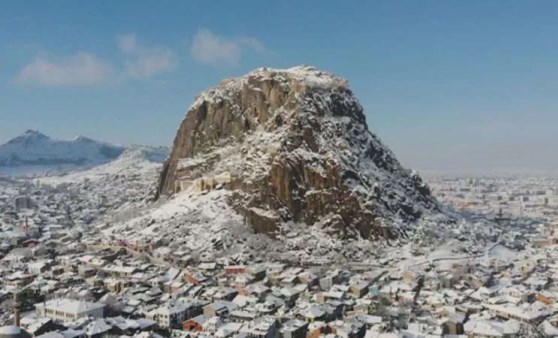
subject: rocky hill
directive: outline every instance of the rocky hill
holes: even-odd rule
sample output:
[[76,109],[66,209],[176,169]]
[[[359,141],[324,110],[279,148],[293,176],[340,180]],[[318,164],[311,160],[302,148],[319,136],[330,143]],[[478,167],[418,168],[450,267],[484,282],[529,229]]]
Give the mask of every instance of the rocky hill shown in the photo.
[[265,233],[272,236],[279,234],[284,224],[302,224],[319,227],[344,238],[391,238],[400,236],[408,226],[425,215],[437,214],[441,209],[427,186],[417,174],[402,167],[392,152],[369,130],[362,107],[344,80],[332,74],[310,67],[296,67],[289,69],[258,69],[242,77],[226,80],[197,97],[178,130],[170,157],[165,163],[158,188],[158,197],[170,196],[183,191],[204,193],[222,189],[227,191],[226,203],[257,233]]

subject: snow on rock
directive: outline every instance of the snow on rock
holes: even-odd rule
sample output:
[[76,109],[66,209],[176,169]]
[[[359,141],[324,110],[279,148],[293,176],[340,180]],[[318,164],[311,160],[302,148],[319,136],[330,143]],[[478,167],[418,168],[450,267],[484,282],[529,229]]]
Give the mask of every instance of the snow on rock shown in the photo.
[[[292,222],[283,224],[279,233],[275,239],[262,234],[255,233],[252,227],[245,223],[245,219],[229,205],[228,201],[234,193],[224,188],[210,191],[199,191],[189,190],[178,193],[166,200],[153,203],[131,213],[127,211],[104,221],[109,225],[102,231],[108,244],[123,238],[148,246],[155,243],[157,247],[171,248],[173,252],[184,252],[188,255],[181,257],[194,261],[205,261],[223,257],[230,258],[235,256],[238,262],[261,260],[295,262],[306,264],[320,264],[324,262],[355,260],[373,256],[383,244],[360,240],[347,240],[332,236],[328,229],[319,226],[309,227]],[[267,217],[275,217],[270,211],[254,207],[254,212],[263,214]]]
[[331,233],[344,238],[393,238],[402,236],[421,216],[438,214],[442,211],[420,176],[402,167],[393,154],[368,128],[362,107],[349,88],[346,80],[308,65],[286,69],[259,68],[239,78],[223,80],[219,85],[200,94],[190,108],[177,133],[172,152],[164,167],[159,187],[159,196],[164,197],[189,189],[200,191],[223,188],[232,192],[228,204],[247,221],[256,233],[277,236],[282,225],[291,222],[326,228]]
[[149,247],[163,248],[172,253],[180,252],[182,260],[202,260],[234,256],[236,261],[265,259],[313,264],[344,260],[368,260],[392,245],[399,246],[405,239],[440,238],[444,233],[436,230],[441,221],[449,221],[419,175],[403,168],[389,149],[368,129],[362,108],[347,86],[347,82],[329,73],[310,67],[296,67],[285,70],[260,68],[242,77],[223,81],[220,85],[201,94],[190,109],[177,134],[172,153],[162,169],[157,201],[139,206],[131,204],[99,222],[105,239],[109,243],[125,238]]

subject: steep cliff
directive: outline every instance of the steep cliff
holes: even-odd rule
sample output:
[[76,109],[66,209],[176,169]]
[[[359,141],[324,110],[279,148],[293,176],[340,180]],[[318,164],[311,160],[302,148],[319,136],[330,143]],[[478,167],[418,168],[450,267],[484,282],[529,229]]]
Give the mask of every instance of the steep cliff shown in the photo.
[[231,190],[227,202],[257,232],[274,236],[286,222],[304,223],[309,226],[317,224],[343,237],[359,237],[366,238],[395,237],[401,229],[392,224],[411,224],[425,214],[438,212],[439,206],[424,183],[418,175],[402,167],[393,154],[368,128],[362,107],[349,88],[345,80],[312,67],[296,67],[289,69],[258,69],[242,77],[227,80],[198,96],[178,129],[171,154],[164,166],[158,189],[158,197],[172,195],[184,190],[205,191],[217,189]]

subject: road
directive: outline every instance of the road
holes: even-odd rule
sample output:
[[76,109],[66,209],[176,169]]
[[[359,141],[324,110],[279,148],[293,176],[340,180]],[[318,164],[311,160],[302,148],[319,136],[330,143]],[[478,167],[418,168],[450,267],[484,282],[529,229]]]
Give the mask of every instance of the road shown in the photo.
[[490,251],[500,243],[500,238],[498,238],[498,240],[487,248],[484,253],[479,254],[471,255],[456,257],[441,257],[430,259],[425,260],[425,261],[413,264],[411,267],[414,267],[430,263],[431,264],[435,262],[446,261],[451,261],[466,260],[471,259],[480,258],[484,256],[487,256]]

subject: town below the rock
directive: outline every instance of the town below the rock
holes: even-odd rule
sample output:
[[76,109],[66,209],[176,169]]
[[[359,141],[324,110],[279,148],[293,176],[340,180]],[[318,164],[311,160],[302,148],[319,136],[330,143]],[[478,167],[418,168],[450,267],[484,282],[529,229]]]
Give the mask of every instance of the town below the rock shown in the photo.
[[0,312],[3,327],[0,331],[2,338],[29,335],[42,338],[105,337],[250,337],[265,338],[342,337],[346,338],[407,337],[558,337],[558,297],[557,274],[558,180],[549,178],[432,178],[428,180],[434,194],[447,208],[471,215],[466,224],[438,225],[440,233],[447,231],[453,240],[428,241],[432,228],[405,241],[376,243],[363,241],[376,248],[374,255],[347,257],[343,260],[325,261],[269,260],[266,255],[229,255],[197,256],[160,239],[145,244],[132,237],[121,237],[105,230],[128,214],[133,214],[150,200],[150,189],[156,180],[158,167],[142,165],[131,171],[98,169],[78,177],[52,177],[29,179],[6,179],[1,181]]

